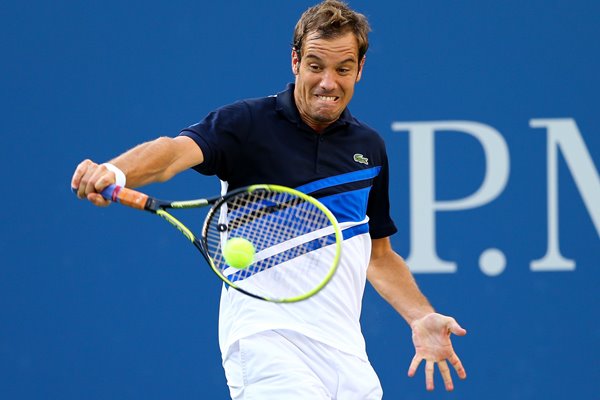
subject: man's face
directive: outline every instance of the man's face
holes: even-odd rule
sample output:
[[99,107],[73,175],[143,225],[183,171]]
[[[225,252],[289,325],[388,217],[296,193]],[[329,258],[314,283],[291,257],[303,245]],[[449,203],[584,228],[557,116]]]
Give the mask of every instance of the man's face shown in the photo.
[[358,55],[358,43],[353,33],[349,32],[345,35],[331,39],[319,39],[317,33],[307,34],[301,53],[302,57],[299,62],[296,52],[292,51],[292,69],[296,77],[295,84],[294,98],[302,120],[313,129],[319,132],[337,120],[350,101],[353,95],[355,83],[359,81],[361,76],[365,57],[359,64]]

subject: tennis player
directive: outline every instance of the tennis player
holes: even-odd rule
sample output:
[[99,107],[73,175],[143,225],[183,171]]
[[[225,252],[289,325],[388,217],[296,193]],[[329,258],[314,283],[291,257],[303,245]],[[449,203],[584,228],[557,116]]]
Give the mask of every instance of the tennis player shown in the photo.
[[415,356],[409,366],[408,375],[413,376],[421,361],[425,361],[426,389],[434,389],[434,368],[437,364],[447,390],[454,389],[448,360],[461,379],[467,375],[451,344],[450,334],[465,335],[466,331],[452,318],[436,313],[417,286],[404,260],[391,247],[389,237],[397,231],[389,215],[388,164],[384,142],[375,131],[355,118],[347,108],[364,70],[369,28],[366,18],[338,0],[326,0],[304,12],[294,30],[291,67],[295,82],[276,95],[236,102],[213,111],[200,122],[183,130],[176,138],[164,137],[139,145],[105,164],[85,160],[78,165],[71,181],[79,196],[98,206],[109,205],[98,193],[111,183],[136,187],[168,179],[190,167],[203,174],[215,175],[223,182],[223,191],[258,183],[284,184],[317,197],[328,197],[330,207],[340,222],[346,222],[341,264],[331,282],[318,294],[302,302],[282,305],[257,300],[223,287],[220,306],[219,339],[227,381],[232,399],[381,399],[383,389],[368,359],[359,320],[363,293],[367,278],[384,299],[405,319],[412,329]]

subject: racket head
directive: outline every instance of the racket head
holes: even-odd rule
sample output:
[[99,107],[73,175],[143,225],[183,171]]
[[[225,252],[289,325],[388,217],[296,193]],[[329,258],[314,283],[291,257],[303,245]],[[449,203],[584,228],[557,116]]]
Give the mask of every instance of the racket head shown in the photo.
[[[316,294],[331,280],[338,266],[342,249],[342,234],[338,223],[331,211],[316,199],[299,191],[279,185],[254,185],[228,193],[211,208],[205,220],[202,232],[202,243],[212,269],[229,286],[253,297],[276,303],[291,303],[306,299]],[[243,238],[251,242],[255,249],[254,261],[247,268],[237,269],[227,265],[222,251],[225,243],[232,238]]]

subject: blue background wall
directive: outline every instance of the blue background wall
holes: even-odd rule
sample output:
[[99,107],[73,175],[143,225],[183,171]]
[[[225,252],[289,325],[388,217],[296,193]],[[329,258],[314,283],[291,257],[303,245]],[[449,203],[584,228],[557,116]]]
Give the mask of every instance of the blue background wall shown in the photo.
[[[216,327],[219,285],[195,251],[159,220],[119,207],[97,209],[72,197],[68,184],[76,163],[87,157],[103,162],[138,143],[163,135],[174,135],[216,107],[238,99],[276,93],[292,78],[289,58],[292,29],[301,12],[313,2],[235,1],[227,2],[172,1],[90,2],[10,2],[0,7],[0,102],[2,115],[0,157],[5,207],[0,216],[0,399],[226,398],[227,392],[218,351]],[[560,251],[577,264],[570,272],[533,272],[529,263],[544,256],[547,246],[547,136],[545,130],[529,127],[531,118],[573,118],[595,166],[595,178],[584,182],[585,191],[598,190],[599,138],[600,3],[593,1],[357,1],[349,3],[370,18],[373,29],[366,68],[351,105],[353,113],[380,131],[387,141],[392,171],[393,213],[400,231],[393,239],[396,250],[407,257],[411,247],[410,227],[409,134],[392,130],[392,122],[454,120],[475,121],[495,128],[507,143],[510,155],[510,176],[506,187],[494,201],[473,209],[436,213],[437,256],[457,264],[456,273],[416,274],[420,286],[440,312],[455,316],[470,334],[453,342],[470,376],[447,395],[438,374],[435,398],[486,399],[586,399],[598,397],[600,323],[598,319],[600,238],[591,216],[600,206],[599,200],[586,207],[563,156],[558,157]],[[387,399],[433,398],[424,391],[423,369],[414,380],[405,376],[413,351],[407,325],[368,286],[362,320],[371,359],[379,373]],[[479,188],[486,169],[481,145],[470,136],[459,133],[436,134],[436,200],[462,199]],[[169,198],[197,197],[218,191],[217,181],[188,171],[165,184],[146,187],[147,192]],[[483,273],[478,258],[486,248],[502,249],[507,267],[495,277]]]

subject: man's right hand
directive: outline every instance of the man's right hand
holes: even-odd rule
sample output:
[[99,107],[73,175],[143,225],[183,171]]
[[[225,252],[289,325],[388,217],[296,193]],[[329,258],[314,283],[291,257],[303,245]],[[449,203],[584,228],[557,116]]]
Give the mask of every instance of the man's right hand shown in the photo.
[[115,174],[104,165],[95,163],[87,158],[78,165],[73,175],[71,182],[71,186],[76,193],[78,198],[82,199],[86,199],[93,203],[94,205],[104,207],[108,206],[111,202],[103,198],[99,193],[107,186],[115,183],[116,179]]

